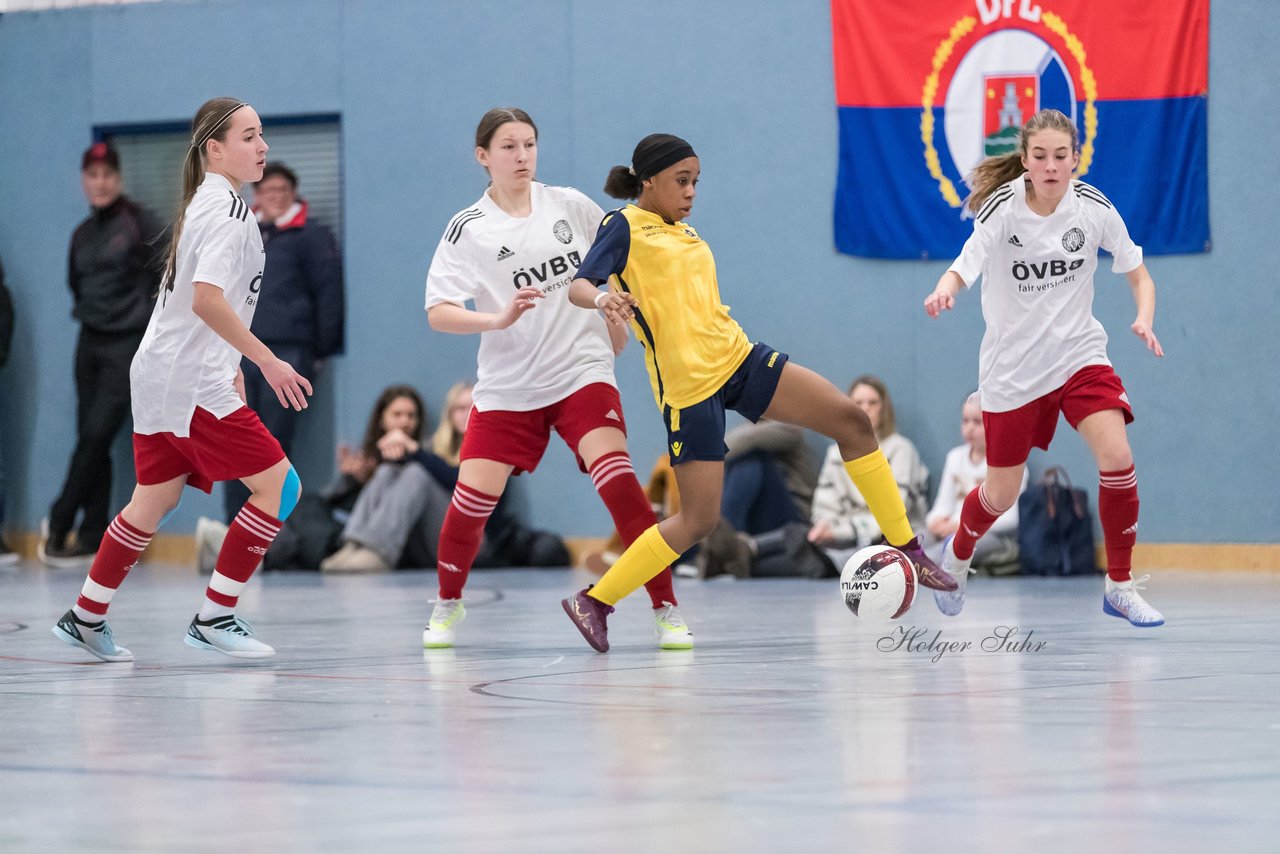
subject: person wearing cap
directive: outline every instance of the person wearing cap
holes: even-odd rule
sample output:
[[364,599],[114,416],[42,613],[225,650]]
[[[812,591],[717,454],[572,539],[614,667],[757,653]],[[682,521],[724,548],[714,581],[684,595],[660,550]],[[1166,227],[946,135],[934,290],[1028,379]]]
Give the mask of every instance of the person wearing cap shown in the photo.
[[[251,331],[269,348],[305,376],[314,377],[329,357],[343,353],[345,316],[342,259],[332,232],[313,217],[307,201],[298,195],[298,177],[285,163],[268,162],[254,188],[254,212],[266,252],[264,280],[268,285],[261,292]],[[268,431],[279,441],[286,454],[291,453],[300,412],[277,405],[275,393],[256,365],[247,359],[242,362],[247,405],[258,413]],[[225,518],[229,525],[250,494],[240,481],[227,481],[223,487]],[[216,549],[204,549],[203,554],[216,553]]]
[[119,155],[107,142],[96,142],[83,153],[81,164],[82,187],[92,213],[74,230],[69,251],[68,282],[73,302],[72,316],[81,324],[75,355],[75,380],[77,395],[77,439],[63,484],[42,527],[38,556],[49,565],[79,565],[95,553],[107,527],[112,477],[111,448],[130,411],[129,369],[150,317],[159,285],[162,223],[153,214],[123,194]]
[[[720,519],[725,463],[725,410],[733,409],[754,423],[762,418],[815,430],[837,442],[846,471],[869,506],[889,544],[903,551],[915,565],[922,585],[954,591],[958,585],[926,555],[907,518],[902,496],[867,415],[829,381],[789,360],[788,355],[761,342],[751,342],[721,300],[712,250],[685,220],[692,210],[701,163],[690,143],[671,134],[651,134],[634,148],[631,167],[614,166],[603,188],[613,198],[638,200],[606,216],[569,289],[569,300],[581,308],[603,311],[611,324],[630,323],[642,343],[655,398],[667,426],[669,454],[681,496],[680,511],[643,532],[598,582],[561,602],[567,614],[591,646],[604,653],[609,648],[606,619],[615,604],[711,532]],[[597,290],[609,281],[610,291]]]

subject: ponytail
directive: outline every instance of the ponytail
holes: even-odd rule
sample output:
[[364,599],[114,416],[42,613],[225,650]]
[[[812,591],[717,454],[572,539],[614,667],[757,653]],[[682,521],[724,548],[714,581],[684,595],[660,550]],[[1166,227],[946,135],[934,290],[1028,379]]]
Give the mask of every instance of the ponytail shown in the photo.
[[1020,140],[1017,150],[1008,154],[986,158],[966,177],[966,183],[973,189],[965,205],[976,214],[987,199],[996,189],[1021,175],[1026,171],[1022,164],[1022,144]]
[[209,140],[224,141],[230,124],[231,115],[247,103],[236,99],[222,97],[209,100],[200,107],[193,121],[192,138],[183,160],[182,169],[183,193],[167,251],[159,289],[163,291],[172,285],[176,272],[177,251],[183,228],[186,211],[205,175],[205,149]]
[[605,193],[611,197],[619,199],[635,199],[639,197],[641,190],[641,181],[629,167],[619,165],[612,168],[609,173],[603,188]]

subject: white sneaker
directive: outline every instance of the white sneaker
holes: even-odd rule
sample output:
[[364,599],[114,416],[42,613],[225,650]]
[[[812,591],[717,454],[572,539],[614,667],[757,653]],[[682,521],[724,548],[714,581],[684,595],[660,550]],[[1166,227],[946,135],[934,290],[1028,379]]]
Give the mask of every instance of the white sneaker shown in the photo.
[[201,621],[196,615],[189,626],[184,640],[187,645],[197,648],[221,652],[231,657],[251,659],[268,657],[275,654],[275,649],[255,639],[253,628],[244,620],[234,615],[213,618],[208,621]]
[[941,613],[948,616],[958,615],[964,606],[967,577],[975,571],[970,566],[971,560],[961,560],[955,556],[952,546],[954,538],[954,534],[944,542],[941,560],[941,569],[953,577],[957,584],[956,591],[934,591],[935,602]]
[[431,616],[422,636],[423,647],[427,649],[449,648],[453,646],[456,634],[455,626],[465,619],[466,614],[462,599],[436,600]]
[[215,571],[217,558],[229,529],[227,525],[212,518],[201,516],[197,521],[195,532],[196,556],[198,572],[205,574],[211,574]]
[[115,644],[112,632],[105,619],[95,623],[86,623],[78,619],[72,610],[68,610],[52,629],[54,635],[68,644],[80,647],[103,661],[112,662],[126,662],[134,660],[131,651]]
[[1116,582],[1107,577],[1103,605],[1103,610],[1105,614],[1126,619],[1133,625],[1139,627],[1156,627],[1164,624],[1163,615],[1148,604],[1138,591],[1143,588],[1138,587],[1149,579],[1150,575],[1144,575],[1139,578],[1124,582]]
[[690,629],[681,616],[676,605],[664,602],[662,607],[654,610],[656,628],[660,649],[675,650],[685,650],[692,649],[694,645],[693,635]]

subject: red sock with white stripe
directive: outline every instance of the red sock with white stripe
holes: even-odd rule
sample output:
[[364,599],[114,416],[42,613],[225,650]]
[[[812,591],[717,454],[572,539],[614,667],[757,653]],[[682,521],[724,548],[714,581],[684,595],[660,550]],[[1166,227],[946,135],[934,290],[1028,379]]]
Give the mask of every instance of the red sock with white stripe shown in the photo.
[[104,619],[112,598],[128,573],[150,542],[153,534],[145,532],[127,523],[120,514],[109,525],[100,544],[81,592],[72,610],[77,618],[86,623],[95,623]]
[[970,492],[963,503],[959,526],[952,542],[952,548],[957,558],[963,561],[972,558],[976,542],[988,531],[1003,512],[992,508],[987,498],[984,483]]
[[498,502],[500,496],[488,495],[459,481],[456,486],[441,531],[438,549],[439,598],[444,599],[460,599],[472,564],[479,550],[485,525]]
[[261,562],[269,547],[281,528],[282,522],[250,503],[246,503],[230,525],[216,561],[216,568],[209,582],[204,602],[198,614],[199,620],[206,621],[234,613],[241,592]]
[[1112,581],[1121,582],[1131,580],[1132,553],[1136,540],[1139,505],[1135,467],[1131,464],[1127,469],[1100,473],[1099,495],[1098,502],[1100,519],[1104,537],[1108,576]]
[[[609,511],[624,546],[629,546],[645,531],[657,523],[656,515],[636,476],[628,454],[622,451],[604,454],[588,469],[594,485]],[[666,567],[657,575],[644,584],[656,610],[665,604],[678,605],[674,592],[670,567]]]

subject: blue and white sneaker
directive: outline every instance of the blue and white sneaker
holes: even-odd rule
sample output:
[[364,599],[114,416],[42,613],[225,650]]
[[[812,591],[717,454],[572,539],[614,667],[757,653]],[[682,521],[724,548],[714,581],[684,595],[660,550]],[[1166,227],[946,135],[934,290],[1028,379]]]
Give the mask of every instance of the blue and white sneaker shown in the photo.
[[241,618],[234,615],[228,615],[205,621],[200,620],[197,614],[189,626],[183,642],[195,648],[221,652],[231,657],[251,659],[268,657],[275,654],[275,649],[255,639],[253,628]]
[[1124,582],[1116,582],[1107,577],[1103,605],[1103,612],[1109,615],[1126,619],[1133,625],[1139,627],[1156,627],[1164,624],[1163,615],[1147,603],[1138,591],[1143,588],[1139,586],[1149,579],[1150,575],[1144,575],[1139,578]]
[[971,560],[961,560],[955,556],[952,546],[954,533],[944,542],[941,559],[941,568],[955,580],[957,586],[954,591],[934,590],[935,602],[941,613],[948,616],[957,616],[964,606],[967,577],[975,571],[970,567]]
[[81,620],[69,609],[52,629],[53,634],[65,643],[82,648],[101,660],[109,662],[128,662],[134,660],[131,651],[114,643],[113,633],[105,619],[94,623],[86,623]]

